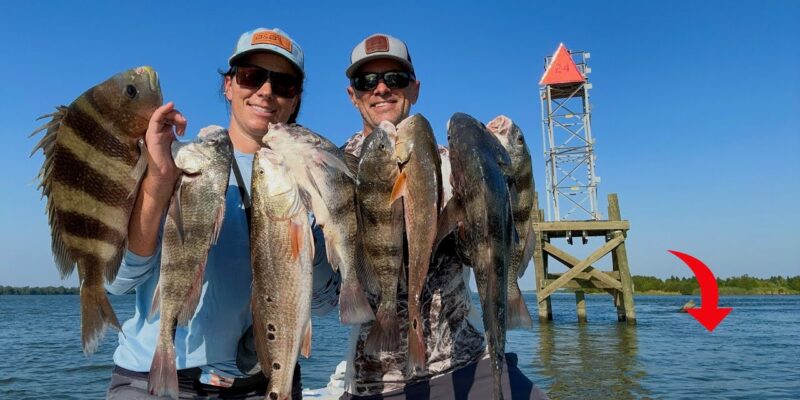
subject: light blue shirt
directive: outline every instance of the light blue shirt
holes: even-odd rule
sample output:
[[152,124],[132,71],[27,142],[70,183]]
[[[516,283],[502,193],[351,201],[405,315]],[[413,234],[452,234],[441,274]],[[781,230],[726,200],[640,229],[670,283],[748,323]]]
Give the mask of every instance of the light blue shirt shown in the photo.
[[[229,377],[242,375],[236,365],[237,343],[252,322],[250,305],[252,276],[250,261],[249,233],[246,215],[235,176],[232,172],[226,196],[226,207],[223,225],[217,244],[212,246],[209,252],[199,304],[187,327],[178,326],[175,335],[176,369],[199,367],[206,373],[214,373]],[[126,369],[139,372],[149,372],[159,333],[160,315],[156,314],[151,322],[147,320],[155,290],[159,279],[161,252],[159,245],[157,251],[153,256],[141,257],[127,250],[115,281],[105,286],[111,294],[123,294],[135,288],[136,295],[135,314],[123,324],[114,358],[115,364]],[[340,280],[339,274],[334,272],[326,259],[324,240],[320,229],[315,226],[314,233],[316,253],[314,259],[314,277],[312,311],[313,315],[324,315],[337,305]],[[253,154],[234,153],[248,191],[251,177]]]

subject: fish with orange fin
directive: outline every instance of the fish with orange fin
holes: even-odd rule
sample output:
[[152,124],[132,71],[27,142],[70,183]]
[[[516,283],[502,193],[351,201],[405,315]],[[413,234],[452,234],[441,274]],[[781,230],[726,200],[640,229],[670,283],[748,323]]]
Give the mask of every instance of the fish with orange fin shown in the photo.
[[436,233],[437,218],[442,205],[443,193],[440,155],[430,123],[419,113],[402,120],[397,127],[397,140],[394,150],[394,156],[401,169],[392,191],[391,202],[402,197],[403,201],[406,237],[408,245],[408,306],[409,328],[408,340],[409,360],[408,368],[411,373],[425,370],[426,348],[423,333],[420,299],[429,269]]
[[300,187],[309,195],[309,206],[314,214],[316,223],[321,227],[324,234],[327,259],[334,269],[340,271],[343,278],[339,296],[339,312],[340,322],[344,324],[361,324],[374,319],[375,317],[357,273],[362,268],[363,260],[359,258],[357,249],[358,237],[355,191],[355,176],[346,163],[344,152],[327,139],[305,127],[294,124],[271,124],[268,132],[263,139],[265,145],[283,156],[284,161]]
[[252,223],[250,235],[251,259],[253,278],[252,294],[253,328],[256,351],[262,372],[268,378],[267,399],[287,399],[291,397],[292,382],[299,351],[308,358],[311,348],[311,301],[312,297],[314,244],[308,209],[306,205],[309,194],[305,193],[289,170],[283,156],[268,148],[262,148],[255,154],[252,172]]

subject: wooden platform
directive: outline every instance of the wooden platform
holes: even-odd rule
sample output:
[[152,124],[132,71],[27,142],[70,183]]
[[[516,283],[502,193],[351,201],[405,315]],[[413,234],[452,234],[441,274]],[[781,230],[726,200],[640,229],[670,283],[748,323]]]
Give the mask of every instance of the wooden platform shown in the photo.
[[[539,320],[544,323],[553,319],[550,297],[556,290],[564,288],[575,290],[578,321],[583,322],[587,321],[583,289],[602,289],[612,295],[617,311],[618,321],[635,325],[636,319],[633,298],[633,284],[627,258],[625,239],[630,226],[628,221],[621,220],[617,194],[608,194],[609,220],[541,222],[544,218],[542,210],[535,210],[534,215],[539,215],[534,224],[536,239],[533,258],[535,270]],[[581,238],[585,245],[589,237],[605,237],[605,243],[582,260],[575,257],[550,242],[552,238],[567,238],[570,245],[575,238]],[[591,265],[610,253],[612,257],[613,271],[601,271]],[[550,273],[549,262],[551,258],[566,266],[568,270],[564,273]]]

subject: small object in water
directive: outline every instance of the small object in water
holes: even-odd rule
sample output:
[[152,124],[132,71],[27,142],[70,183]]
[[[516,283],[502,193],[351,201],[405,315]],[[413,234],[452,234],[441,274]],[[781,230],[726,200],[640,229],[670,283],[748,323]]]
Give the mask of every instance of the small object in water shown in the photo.
[[695,302],[693,300],[689,300],[688,302],[683,305],[679,311],[683,313],[687,313],[687,310],[695,308],[696,306]]

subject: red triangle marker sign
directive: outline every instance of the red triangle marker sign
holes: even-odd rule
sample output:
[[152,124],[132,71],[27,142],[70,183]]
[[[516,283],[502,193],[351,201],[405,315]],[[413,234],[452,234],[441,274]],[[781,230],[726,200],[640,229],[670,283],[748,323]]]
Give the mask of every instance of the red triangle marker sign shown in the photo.
[[572,83],[580,83],[585,82],[584,76],[580,73],[566,47],[561,43],[552,58],[550,63],[538,84],[543,85],[548,85]]

